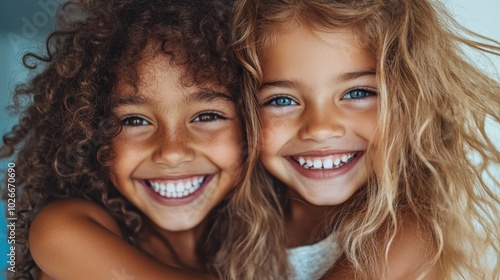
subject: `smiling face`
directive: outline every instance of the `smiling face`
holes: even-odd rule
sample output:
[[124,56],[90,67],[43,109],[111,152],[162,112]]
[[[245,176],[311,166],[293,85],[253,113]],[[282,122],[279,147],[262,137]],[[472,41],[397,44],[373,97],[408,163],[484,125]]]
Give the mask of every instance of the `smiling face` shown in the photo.
[[262,146],[261,159],[266,168],[277,178],[291,188],[292,194],[296,193],[313,205],[337,205],[344,202],[365,183],[368,177],[365,160],[365,153],[369,143],[373,136],[377,122],[377,103],[376,62],[374,57],[356,43],[352,34],[346,31],[330,33],[320,32],[312,32],[303,28],[281,30],[271,43],[262,50],[263,84],[260,91],[261,111],[264,131]]
[[115,156],[111,169],[111,179],[118,190],[160,228],[171,231],[179,231],[192,229],[202,222],[210,211],[223,199],[239,180],[242,158],[241,145],[243,141],[234,104],[227,90],[221,87],[185,87],[180,84],[181,68],[170,65],[169,59],[161,54],[140,63],[138,93],[132,93],[134,88],[120,81],[115,90],[113,104],[113,113],[122,120],[122,131],[111,141]]

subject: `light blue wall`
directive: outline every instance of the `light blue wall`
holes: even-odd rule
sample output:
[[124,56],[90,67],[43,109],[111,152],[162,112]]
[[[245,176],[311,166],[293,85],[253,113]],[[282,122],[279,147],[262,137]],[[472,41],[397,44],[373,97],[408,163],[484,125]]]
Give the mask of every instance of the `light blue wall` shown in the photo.
[[[497,41],[500,41],[500,0],[442,0],[455,16],[457,20],[465,26],[483,35],[491,38]],[[485,59],[485,57],[476,53],[468,54],[476,63],[480,67],[489,73],[498,80],[500,81],[500,57],[498,56],[488,55]],[[489,134],[500,149],[500,124],[494,124],[489,121],[487,128]],[[493,172],[498,181],[500,178],[500,166],[497,166]]]
[[[32,0],[28,1],[4,0],[0,2],[0,107],[0,132],[2,136],[14,122],[4,110],[13,88],[16,83],[26,78],[26,71],[22,69],[21,64],[22,52],[36,50],[43,46],[44,37],[51,30],[53,22],[53,5],[63,0]],[[500,42],[500,0],[443,0],[456,16],[456,18],[466,26]],[[6,238],[5,218],[1,218],[0,223],[0,268],[6,268],[8,248]],[[478,58],[480,65],[486,68],[500,80],[500,76],[488,61]],[[494,136],[496,143],[500,144],[500,126],[489,128],[490,134]],[[500,57],[489,57],[500,72]],[[9,161],[0,159],[0,169],[5,169]],[[4,212],[4,206],[0,204],[2,213]],[[500,170],[494,171],[499,174]]]
[[[5,109],[6,105],[10,102],[10,96],[14,87],[17,83],[26,79],[28,72],[22,68],[21,58],[24,52],[29,51],[34,51],[43,48],[43,41],[54,25],[54,13],[55,7],[63,0],[31,0],[27,1],[9,0],[1,0],[0,5],[0,116],[0,134],[3,135],[14,124],[14,120]],[[0,269],[3,271],[8,265],[9,244],[7,244],[7,234],[6,217],[4,219],[5,205],[0,202],[0,210],[1,214],[0,225]],[[6,170],[9,160],[0,159],[0,170]],[[0,272],[0,279],[5,279],[5,272]],[[0,178],[3,178],[4,172],[1,172]]]

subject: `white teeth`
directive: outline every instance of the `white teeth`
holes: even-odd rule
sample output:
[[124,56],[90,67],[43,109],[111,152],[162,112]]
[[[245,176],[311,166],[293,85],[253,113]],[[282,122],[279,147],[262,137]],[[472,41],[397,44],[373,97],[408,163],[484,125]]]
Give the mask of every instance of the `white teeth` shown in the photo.
[[175,185],[173,183],[169,182],[166,187],[167,192],[171,193],[175,192]]
[[333,167],[333,163],[332,159],[328,158],[324,160],[323,164],[323,168],[327,169],[331,169]]
[[176,191],[180,193],[182,193],[184,190],[184,184],[182,182],[178,182],[176,186]]
[[189,179],[185,179],[165,182],[167,180],[161,181],[148,181],[151,188],[153,190],[160,195],[164,197],[173,198],[181,198],[187,196],[192,193],[196,191],[201,185],[206,177],[202,176],[193,178],[195,177]]
[[303,167],[307,169],[333,169],[338,168],[343,165],[347,163],[355,157],[356,153],[349,154],[344,154],[341,156],[337,155],[333,155],[319,158],[319,157],[313,158],[301,157],[295,158],[293,159]]

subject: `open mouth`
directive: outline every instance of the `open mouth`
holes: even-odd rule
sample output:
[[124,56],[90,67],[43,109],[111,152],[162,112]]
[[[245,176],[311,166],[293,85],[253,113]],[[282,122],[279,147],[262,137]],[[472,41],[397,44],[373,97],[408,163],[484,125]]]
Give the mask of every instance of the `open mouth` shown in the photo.
[[349,163],[353,160],[358,156],[358,152],[351,152],[353,153],[338,154],[320,157],[296,156],[291,156],[292,160],[299,164],[302,168],[313,170],[333,170],[341,167]]
[[208,176],[195,176],[176,180],[145,180],[146,185],[152,189],[156,193],[163,197],[170,198],[183,198],[188,196],[198,190],[205,181]]

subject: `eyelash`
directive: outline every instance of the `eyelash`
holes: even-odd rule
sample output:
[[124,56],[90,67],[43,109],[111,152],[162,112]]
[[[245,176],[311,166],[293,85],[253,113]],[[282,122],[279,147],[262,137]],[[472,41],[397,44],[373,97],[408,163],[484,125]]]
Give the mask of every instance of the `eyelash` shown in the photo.
[[[214,122],[220,120],[224,120],[226,119],[222,114],[214,112],[203,112],[205,113],[198,114],[193,120],[193,122]],[[202,120],[203,117],[210,117],[210,119],[206,120]]]
[[[370,89],[362,88],[356,88],[351,90],[350,90],[342,96],[341,100],[351,99],[356,100],[364,99],[369,97],[374,96],[377,94],[376,91]],[[345,97],[355,92],[364,94],[364,96],[358,97]]]
[[[293,106],[298,105],[298,102],[297,102],[292,98],[288,96],[274,96],[274,97],[268,100],[264,103],[264,105],[268,105],[278,107]],[[285,100],[289,101],[288,104],[282,104],[280,105],[276,102],[279,100]],[[293,103],[295,104],[292,104]]]
[[[350,90],[342,96],[341,100],[351,99],[356,100],[360,100],[373,96],[377,95],[376,91],[370,89],[362,88],[357,88]],[[297,102],[292,98],[288,96],[275,96],[264,103],[264,105],[279,107],[293,106],[298,105],[298,102]],[[280,100],[288,100],[287,104],[280,104],[276,103]],[[355,97],[351,96],[354,93],[362,93],[363,95],[364,96]]]
[[[139,116],[127,116],[121,120],[122,125],[127,126],[137,127],[140,126],[148,125],[152,124],[145,119]],[[140,121],[141,123],[139,124],[135,123],[137,124],[132,123],[132,121]]]

